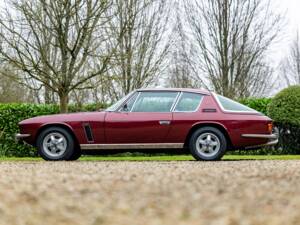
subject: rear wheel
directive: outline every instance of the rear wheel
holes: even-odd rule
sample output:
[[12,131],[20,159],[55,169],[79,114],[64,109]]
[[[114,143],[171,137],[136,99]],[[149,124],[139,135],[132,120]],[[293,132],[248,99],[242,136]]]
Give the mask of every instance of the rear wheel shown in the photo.
[[224,135],[219,129],[212,127],[202,127],[195,131],[192,135],[190,139],[189,147],[191,153],[195,159],[200,160],[211,161],[220,160],[225,153],[225,152],[227,148],[227,143],[226,139]]
[[56,161],[61,160],[71,160],[74,156],[76,152],[74,146],[75,146],[73,137],[72,136],[68,131],[60,127],[49,127],[41,132],[38,137],[37,140],[37,144],[38,152],[41,157],[46,160]]

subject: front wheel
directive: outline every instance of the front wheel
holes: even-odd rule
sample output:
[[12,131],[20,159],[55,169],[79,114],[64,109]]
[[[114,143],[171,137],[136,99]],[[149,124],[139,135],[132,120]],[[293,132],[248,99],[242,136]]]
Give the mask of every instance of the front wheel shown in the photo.
[[71,160],[75,153],[75,147],[73,138],[71,134],[66,130],[60,127],[49,127],[41,132],[38,137],[37,140],[37,144],[38,152],[41,157],[46,160],[54,161],[63,160]]
[[212,127],[202,127],[195,131],[191,136],[189,146],[191,153],[196,160],[200,160],[211,161],[220,160],[225,153],[225,152],[227,148],[227,143],[226,139],[224,135],[219,129]]

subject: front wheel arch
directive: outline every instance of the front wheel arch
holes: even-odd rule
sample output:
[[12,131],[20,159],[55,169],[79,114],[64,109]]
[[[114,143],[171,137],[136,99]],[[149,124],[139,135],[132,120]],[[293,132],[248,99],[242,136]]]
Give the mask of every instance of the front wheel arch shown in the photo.
[[80,147],[80,145],[77,138],[76,137],[72,129],[68,126],[64,124],[56,123],[52,123],[54,124],[46,124],[40,127],[37,132],[35,136],[35,140],[34,143],[36,147],[37,145],[37,140],[41,132],[42,132],[47,129],[51,127],[59,127],[63,129],[64,129],[69,132],[72,137],[74,141],[75,147],[76,149],[81,150]]

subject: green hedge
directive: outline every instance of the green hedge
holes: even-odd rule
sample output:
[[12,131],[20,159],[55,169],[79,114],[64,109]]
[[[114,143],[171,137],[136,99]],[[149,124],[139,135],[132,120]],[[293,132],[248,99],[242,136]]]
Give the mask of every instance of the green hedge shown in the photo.
[[[59,113],[59,107],[56,105],[46,105],[24,104],[0,104],[0,156],[36,156],[36,149],[23,145],[19,145],[14,142],[14,134],[18,132],[18,122],[25,119],[33,117],[42,115],[55,114]],[[296,129],[300,130],[300,126],[296,126],[292,133],[287,135],[288,131],[281,128],[283,130],[282,137],[278,146],[280,148],[270,148],[261,150],[251,151],[236,151],[235,154],[282,154],[295,153],[300,152],[289,148],[289,138],[294,138],[296,141],[300,133],[294,131]],[[251,98],[239,100],[241,103],[246,105],[269,116],[268,110],[273,100],[269,98]],[[108,106],[104,104],[90,104],[82,106],[70,105],[69,108],[69,112],[90,111],[95,111],[101,108],[105,108]]]
[[[13,104],[0,104],[0,156],[35,156],[36,152],[34,148],[27,146],[16,144],[14,140],[14,134],[18,132],[18,122],[28,118],[44,115],[55,114],[59,113],[59,107],[56,105],[48,105],[26,104],[19,104],[15,103]],[[106,108],[106,104],[89,104],[81,107],[76,105],[69,105],[69,112],[91,111],[95,111],[102,108]]]
[[286,124],[294,126],[300,126],[300,85],[295,85],[297,86],[292,86],[283,90],[276,95],[273,99],[271,103],[268,108],[268,112],[271,117],[278,123],[282,124]]
[[284,151],[288,153],[299,154],[300,152],[300,84],[295,86],[291,86],[283,90],[276,95],[272,100],[268,107],[268,115],[276,121],[276,126],[279,127],[280,135],[279,144],[278,146]]
[[268,105],[271,103],[272,99],[270,98],[250,98],[246,99],[241,99],[239,102],[241,103],[266,115],[268,114]]

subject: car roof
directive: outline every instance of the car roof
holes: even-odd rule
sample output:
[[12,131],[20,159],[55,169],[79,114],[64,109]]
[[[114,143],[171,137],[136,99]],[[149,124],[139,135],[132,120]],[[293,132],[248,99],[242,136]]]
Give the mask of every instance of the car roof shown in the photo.
[[143,89],[137,89],[137,91],[168,91],[185,92],[198,93],[206,95],[210,95],[211,94],[210,91],[203,89],[184,88],[147,88]]

